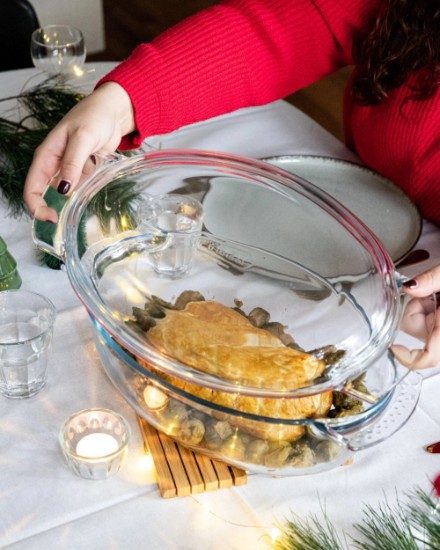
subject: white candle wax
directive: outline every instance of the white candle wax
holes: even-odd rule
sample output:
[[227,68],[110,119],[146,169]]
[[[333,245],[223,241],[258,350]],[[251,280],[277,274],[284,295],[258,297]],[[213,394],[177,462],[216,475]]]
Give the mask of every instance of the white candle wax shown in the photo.
[[76,449],[77,454],[86,458],[97,458],[106,456],[118,451],[118,443],[114,437],[105,433],[92,433],[82,438],[78,443]]

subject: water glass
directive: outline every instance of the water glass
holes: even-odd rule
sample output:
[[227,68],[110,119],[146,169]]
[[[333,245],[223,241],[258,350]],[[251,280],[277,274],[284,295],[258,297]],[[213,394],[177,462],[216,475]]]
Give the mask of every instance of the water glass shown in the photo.
[[203,215],[203,208],[200,202],[191,197],[175,194],[164,194],[156,196],[151,196],[140,204],[137,213],[138,229],[156,232],[159,237],[158,241],[164,238],[163,245],[150,254],[153,267],[156,273],[161,276],[175,279],[186,275],[191,269],[202,225]]
[[46,381],[47,365],[52,345],[53,328],[56,316],[56,310],[51,301],[42,295],[22,289],[0,292],[0,394],[9,398],[27,398],[33,396],[43,388]]
[[35,67],[51,76],[72,74],[75,75],[81,74],[86,55],[85,41],[82,32],[78,29],[65,25],[47,25],[34,31],[31,38],[31,56]]

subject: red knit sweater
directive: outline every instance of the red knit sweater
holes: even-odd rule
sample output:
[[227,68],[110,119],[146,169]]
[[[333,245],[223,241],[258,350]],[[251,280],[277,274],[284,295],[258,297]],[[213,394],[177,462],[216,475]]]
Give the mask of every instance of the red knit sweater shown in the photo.
[[[244,107],[264,104],[281,98],[352,62],[351,54],[353,38],[375,14],[379,0],[224,0],[217,6],[207,9],[175,26],[150,43],[138,46],[129,58],[103,79],[116,81],[128,91],[134,105],[137,128],[137,134],[124,138],[121,147],[136,148],[147,135],[163,134],[183,126]],[[417,203],[425,217],[440,224],[440,91],[430,100],[422,102],[409,101],[401,110],[402,102],[409,93],[410,82],[393,93],[380,106],[362,107],[351,102],[349,88],[344,99],[344,125],[347,144],[354,149],[364,162],[396,183]]]

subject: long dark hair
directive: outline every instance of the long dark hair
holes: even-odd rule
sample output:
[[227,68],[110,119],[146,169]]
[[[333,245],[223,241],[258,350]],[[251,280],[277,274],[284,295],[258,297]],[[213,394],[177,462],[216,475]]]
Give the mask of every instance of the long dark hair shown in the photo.
[[381,0],[378,17],[367,32],[358,38],[353,47],[353,58],[359,70],[353,84],[353,97],[360,105],[371,105],[380,104],[392,90],[404,84],[412,73],[418,72],[417,85],[413,87],[410,99],[423,100],[433,96],[440,84],[440,0]]

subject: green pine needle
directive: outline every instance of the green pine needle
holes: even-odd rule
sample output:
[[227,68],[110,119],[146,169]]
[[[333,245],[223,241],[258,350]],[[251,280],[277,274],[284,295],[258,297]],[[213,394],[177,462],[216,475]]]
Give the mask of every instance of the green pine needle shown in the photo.
[[75,106],[75,104],[85,97],[85,94],[75,91],[71,88],[67,87],[53,86],[50,79],[42,84],[21,94],[18,98],[19,103],[23,105],[31,118],[45,128],[53,128],[69,110]]
[[408,497],[408,503],[403,504],[397,499],[395,505],[391,505],[387,500],[374,506],[369,505],[364,509],[362,522],[352,525],[362,538],[351,537],[351,545],[346,544],[347,537],[345,533],[340,537],[336,529],[324,511],[321,519],[314,515],[304,519],[295,514],[283,526],[279,527],[281,534],[271,546],[276,550],[346,550],[350,547],[360,550],[440,550],[440,511],[438,503],[433,501],[429,495],[417,488]]
[[417,489],[409,495],[409,503],[407,507],[407,515],[411,519],[411,523],[417,531],[424,535],[423,540],[424,540],[425,548],[429,549],[440,550],[440,506],[433,501],[428,494],[420,489]]
[[58,258],[52,255],[45,252],[41,252],[41,263],[52,269],[56,270],[60,270],[61,269],[63,265],[63,261],[62,261]]
[[[96,215],[99,221],[101,229],[105,235],[110,234],[111,230],[111,224],[114,223],[117,230],[121,231],[130,229],[136,226],[135,216],[136,212],[135,206],[139,196],[135,188],[137,182],[126,179],[119,179],[110,183],[91,200],[88,209],[89,215]],[[115,218],[115,212],[119,214]]]
[[23,197],[24,183],[36,149],[41,143],[49,132],[76,103],[85,96],[67,88],[50,87],[50,81],[46,81],[42,84],[23,93],[13,98],[3,98],[7,99],[17,99],[18,103],[24,108],[27,114],[18,123],[0,116],[0,188],[9,206],[10,212],[15,218],[26,212]]
[[322,514],[322,519],[315,515],[311,515],[309,519],[303,519],[294,513],[292,519],[287,521],[285,527],[280,528],[281,536],[277,538],[273,546],[277,550],[343,550],[347,548],[346,541],[342,542],[324,509],[321,506]]
[[386,502],[375,507],[370,505],[366,507],[362,523],[353,525],[365,538],[365,541],[354,540],[355,547],[361,550],[418,550],[418,545],[414,537],[409,523],[404,511],[398,501],[396,506],[392,507],[386,500]]
[[9,207],[10,213],[15,217],[17,217],[25,212],[23,198],[24,182],[36,148],[42,141],[48,133],[48,129],[23,129],[18,125],[9,121],[0,118],[0,187]]

